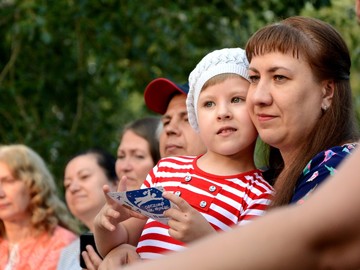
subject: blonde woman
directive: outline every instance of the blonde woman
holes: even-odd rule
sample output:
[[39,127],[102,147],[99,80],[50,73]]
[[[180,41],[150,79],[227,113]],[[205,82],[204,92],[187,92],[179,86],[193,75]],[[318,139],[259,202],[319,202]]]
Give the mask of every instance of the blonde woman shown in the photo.
[[24,145],[5,145],[0,147],[0,261],[0,269],[4,269],[8,270],[15,269],[56,269],[60,253],[62,249],[76,238],[77,227],[75,222],[71,217],[67,210],[65,205],[57,195],[55,182],[44,161],[35,151]]

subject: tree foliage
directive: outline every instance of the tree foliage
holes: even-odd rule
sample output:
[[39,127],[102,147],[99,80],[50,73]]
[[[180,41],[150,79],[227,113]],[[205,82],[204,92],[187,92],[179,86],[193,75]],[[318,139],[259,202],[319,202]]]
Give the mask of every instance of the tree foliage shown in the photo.
[[[79,150],[94,146],[101,146],[115,154],[118,141],[119,129],[128,121],[150,114],[143,103],[143,91],[148,82],[157,77],[168,77],[179,82],[186,81],[189,73],[200,59],[211,50],[225,47],[244,46],[248,37],[260,27],[268,23],[288,16],[300,14],[302,10],[313,16],[320,16],[339,27],[354,51],[353,56],[358,62],[359,40],[353,27],[350,32],[349,24],[355,25],[354,12],[349,0],[334,0],[336,8],[328,1],[281,0],[255,1],[248,0],[202,1],[189,0],[167,1],[67,0],[18,0],[1,0],[0,5],[0,33],[3,38],[0,44],[0,60],[2,65],[0,76],[0,140],[2,144],[15,143],[25,143],[40,153],[50,166],[60,186],[66,161]],[[353,72],[359,74],[360,66],[356,65]],[[338,9],[338,5],[345,9],[345,15]],[[359,93],[359,81],[355,81],[357,88]]]

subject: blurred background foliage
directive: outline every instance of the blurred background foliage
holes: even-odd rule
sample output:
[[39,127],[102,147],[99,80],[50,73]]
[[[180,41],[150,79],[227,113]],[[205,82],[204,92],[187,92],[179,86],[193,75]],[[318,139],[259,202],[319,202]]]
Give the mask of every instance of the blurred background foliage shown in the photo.
[[116,154],[119,131],[126,122],[151,114],[144,105],[143,92],[147,84],[156,77],[167,77],[179,82],[186,82],[189,73],[204,55],[214,49],[237,46],[244,47],[249,36],[264,25],[289,16],[299,14],[320,18],[330,23],[341,32],[349,47],[353,58],[352,81],[357,111],[360,112],[360,28],[356,21],[354,9],[355,0],[324,0],[320,1],[290,0],[271,0],[263,1],[241,0],[181,0],[175,1],[151,0],[147,1],[89,0],[0,0],[0,64],[0,144],[21,143],[29,145],[44,157],[62,190],[63,169],[69,158],[78,151],[89,147],[100,146]]

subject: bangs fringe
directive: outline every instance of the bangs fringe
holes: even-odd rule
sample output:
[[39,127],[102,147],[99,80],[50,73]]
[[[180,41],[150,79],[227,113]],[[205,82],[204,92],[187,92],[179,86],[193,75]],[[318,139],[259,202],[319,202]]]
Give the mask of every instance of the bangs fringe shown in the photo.
[[305,36],[301,34],[298,30],[288,25],[280,24],[275,24],[266,27],[260,30],[253,35],[248,41],[246,48],[246,52],[248,60],[251,61],[252,57],[268,53],[275,52],[279,52],[285,54],[291,54],[295,58],[299,58],[300,52],[305,52],[309,49],[310,43]]

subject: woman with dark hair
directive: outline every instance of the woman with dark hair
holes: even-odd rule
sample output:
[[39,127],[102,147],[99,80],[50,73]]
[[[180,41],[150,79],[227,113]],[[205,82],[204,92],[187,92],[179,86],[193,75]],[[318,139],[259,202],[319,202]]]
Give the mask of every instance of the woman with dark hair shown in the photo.
[[[69,160],[65,168],[64,178],[65,196],[67,205],[73,215],[91,232],[93,231],[93,219],[105,203],[105,200],[102,191],[102,186],[106,184],[115,190],[118,182],[118,179],[115,170],[115,164],[116,160],[114,156],[102,149],[96,148],[92,148],[77,154]],[[80,238],[69,245],[62,251],[60,260],[57,269],[62,270],[81,269],[80,264]],[[93,254],[97,264],[101,262],[101,258]]]
[[162,126],[159,118],[155,117],[144,117],[127,124],[123,129],[120,140],[120,144],[117,151],[116,171],[120,180],[123,175],[127,176],[127,190],[138,189],[145,179],[149,171],[156,165],[160,158],[159,145],[159,138]]
[[0,269],[10,270],[17,269],[56,269],[57,264],[60,256],[61,250],[75,239],[78,231],[77,223],[73,220],[64,203],[57,194],[55,182],[44,161],[36,152],[27,146],[18,144],[20,145],[6,145],[0,146],[0,261]]
[[275,185],[276,195],[273,203],[274,207],[301,201],[330,175],[334,173],[336,168],[355,146],[359,138],[353,106],[352,93],[349,79],[351,62],[348,48],[339,33],[330,25],[322,21],[312,18],[296,16],[265,27],[257,31],[249,40],[246,47],[247,56],[250,62],[249,71],[251,82],[247,98],[248,110],[262,140],[271,146],[270,159],[277,171]]
[[[92,233],[93,229],[93,219],[101,208],[105,203],[105,198],[102,191],[102,186],[106,184],[112,189],[116,190],[118,179],[125,175],[127,176],[127,189],[131,190],[140,188],[148,173],[160,158],[159,147],[159,134],[161,130],[161,123],[159,118],[155,117],[146,117],[131,122],[124,126],[120,139],[120,143],[117,152],[117,158],[101,149],[90,149],[80,153],[70,160],[65,169],[65,176],[64,181],[66,200],[71,213],[81,221]],[[79,260],[79,239],[64,249],[58,268],[59,270],[80,269]],[[96,254],[94,250],[90,250],[81,255],[84,259],[86,266],[97,268],[102,259]],[[134,248],[129,245],[129,249]]]

